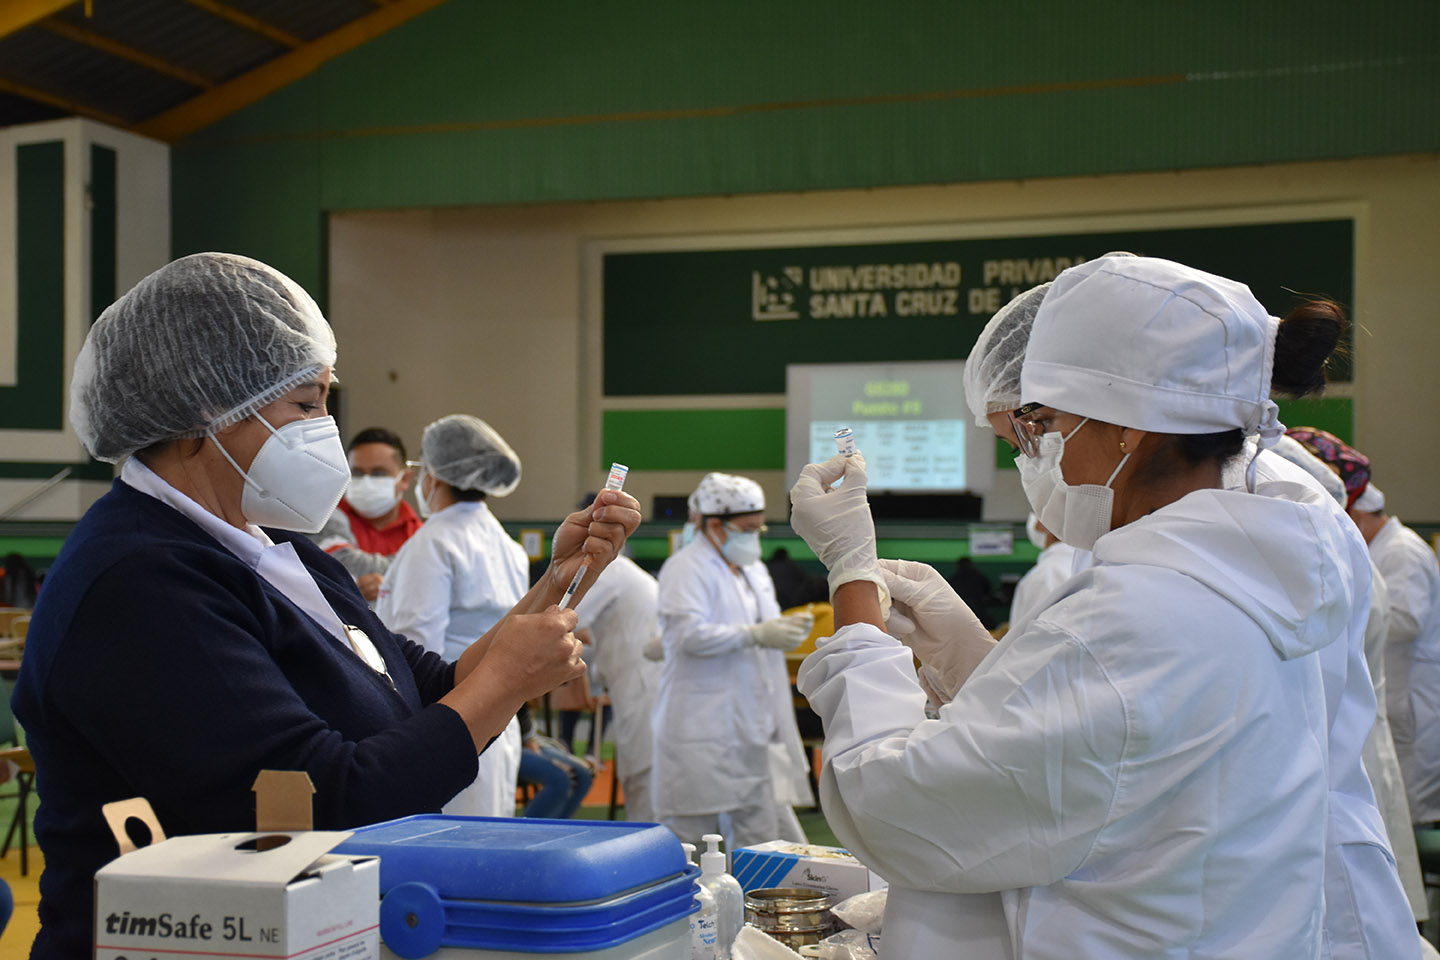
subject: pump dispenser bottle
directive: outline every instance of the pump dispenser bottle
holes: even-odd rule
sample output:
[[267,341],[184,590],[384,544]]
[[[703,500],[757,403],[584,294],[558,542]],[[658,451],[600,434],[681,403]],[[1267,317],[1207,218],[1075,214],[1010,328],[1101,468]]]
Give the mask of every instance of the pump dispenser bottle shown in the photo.
[[[717,960],[717,924],[718,918],[715,898],[711,891],[697,879],[694,898],[699,905],[699,911],[690,915],[691,950],[691,960]],[[688,863],[693,863],[696,848],[692,843],[682,843]]]
[[739,882],[726,871],[727,855],[719,850],[719,845],[723,838],[717,834],[707,834],[702,838],[708,847],[700,857],[702,873],[699,881],[700,885],[709,889],[715,901],[718,921],[716,960],[729,960],[733,943],[744,921],[744,894]]

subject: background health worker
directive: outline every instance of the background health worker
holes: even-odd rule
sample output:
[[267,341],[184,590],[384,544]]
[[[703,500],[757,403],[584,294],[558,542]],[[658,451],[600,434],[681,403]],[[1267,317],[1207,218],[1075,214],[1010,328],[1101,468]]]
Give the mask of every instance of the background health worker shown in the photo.
[[[427,520],[397,553],[380,588],[376,614],[390,629],[448,660],[456,660],[475,638],[485,633],[526,593],[529,577],[529,559],[523,547],[506,533],[486,504],[487,497],[504,497],[515,490],[521,478],[521,462],[513,450],[489,424],[471,415],[455,414],[434,421],[423,430],[418,501]],[[473,816],[513,816],[522,748],[521,725],[514,717],[499,738],[481,754],[475,782],[444,804],[443,813]]]
[[557,532],[553,567],[496,628],[451,663],[386,629],[368,608],[349,573],[302,534],[318,530],[342,494],[349,472],[341,440],[324,404],[337,349],[332,332],[311,297],[281,273],[247,258],[213,253],[184,257],[156,271],[110,306],[91,328],[72,373],[71,421],[87,450],[102,461],[123,463],[120,477],[76,526],[52,568],[33,618],[13,702],[34,756],[42,803],[35,816],[36,834],[45,858],[35,959],[91,957],[93,874],[118,852],[100,811],[105,802],[145,795],[168,834],[246,831],[254,827],[253,781],[261,769],[303,769],[315,784],[314,821],[320,829],[340,829],[433,810],[474,778],[477,751],[504,728],[520,704],[583,670],[571,615],[553,608],[584,554],[603,567],[640,522],[636,502],[624,494],[604,494],[596,510],[569,515]]
[[[1330,507],[1306,488],[1295,487],[1282,498],[1221,489],[1221,469],[1251,435],[1271,443],[1281,430],[1270,394],[1272,363],[1292,379],[1297,358],[1276,346],[1276,323],[1241,285],[1172,263],[1144,258],[1101,258],[1062,273],[1042,302],[1024,364],[1021,397],[1036,404],[1017,463],[1031,508],[1066,543],[1095,550],[1095,564],[1071,580],[1049,608],[1013,629],[929,722],[908,654],[881,631],[872,528],[856,507],[864,498],[863,461],[808,466],[793,491],[796,527],[831,569],[849,567],[835,594],[839,632],[803,664],[799,685],[826,723],[825,807],[841,841],[896,885],[937,893],[1000,893],[1007,940],[983,944],[985,957],[1321,956],[1327,795],[1325,685],[1314,652],[1346,633],[1355,601],[1348,569],[1363,559]],[[917,617],[920,630],[945,631],[945,621],[930,614],[939,576],[890,565],[889,593]],[[944,899],[924,905],[936,922],[915,931],[913,956],[943,947]],[[1412,953],[1419,954],[1418,933],[1407,918]]]
[[401,438],[385,428],[369,427],[352,437],[347,453],[352,478],[341,501],[320,532],[310,537],[351,572],[366,599],[372,603],[377,599],[380,584],[391,560],[401,547],[421,526],[422,520],[404,498],[414,479]]
[[764,495],[759,484],[748,478],[712,472],[695,490],[695,505],[703,518],[694,540],[666,560],[659,574],[658,599],[664,658],[653,718],[654,754],[652,773],[654,812],[683,841],[699,844],[705,834],[722,833],[729,848],[776,839],[806,840],[792,807],[813,803],[784,654],[807,638],[814,623],[810,614],[781,615],[769,574],[761,559]]

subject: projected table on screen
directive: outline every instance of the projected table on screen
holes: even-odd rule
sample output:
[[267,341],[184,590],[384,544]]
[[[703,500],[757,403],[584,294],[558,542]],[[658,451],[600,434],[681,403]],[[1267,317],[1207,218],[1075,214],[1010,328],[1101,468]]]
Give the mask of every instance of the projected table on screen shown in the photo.
[[988,470],[977,479],[973,436],[963,395],[962,363],[952,362],[790,365],[787,369],[787,473],[796,476],[803,463],[824,461],[835,455],[834,430],[845,425],[853,430],[856,445],[865,457],[870,490],[893,492],[960,492],[989,484]]

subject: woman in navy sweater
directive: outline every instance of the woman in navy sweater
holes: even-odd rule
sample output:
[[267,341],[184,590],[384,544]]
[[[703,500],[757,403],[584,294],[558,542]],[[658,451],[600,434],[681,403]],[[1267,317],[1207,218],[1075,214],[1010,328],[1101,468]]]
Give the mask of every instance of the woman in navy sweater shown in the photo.
[[318,530],[344,491],[349,465],[325,402],[336,352],[333,334],[311,298],[289,279],[259,262],[223,254],[202,254],[175,261],[144,280],[100,316],[76,361],[71,394],[71,422],[92,456],[123,465],[119,479],[79,522],[53,566],[35,610],[13,702],[36,762],[40,804],[34,827],[46,861],[34,958],[89,957],[93,947],[93,874],[118,852],[100,813],[105,802],[145,795],[168,834],[253,830],[253,782],[261,769],[305,770],[313,781],[316,828],[339,829],[437,809],[476,776],[476,756],[526,701],[583,672],[572,612],[554,606],[583,557],[599,571],[639,523],[638,503],[623,493],[603,493],[594,507],[568,516],[556,534],[551,569],[507,616],[452,664],[389,631],[374,617],[346,570],[299,534]]

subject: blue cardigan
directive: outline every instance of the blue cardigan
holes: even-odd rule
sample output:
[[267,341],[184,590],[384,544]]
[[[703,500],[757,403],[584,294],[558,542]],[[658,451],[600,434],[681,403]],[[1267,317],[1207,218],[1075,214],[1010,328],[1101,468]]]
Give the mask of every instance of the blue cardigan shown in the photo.
[[35,761],[39,797],[34,832],[45,856],[40,908],[42,927],[31,958],[92,957],[93,874],[118,853],[100,810],[106,802],[138,796],[149,799],[167,835],[254,830],[253,782],[261,769],[305,770],[315,786],[314,819],[317,829],[341,829],[438,809],[476,777],[474,742],[458,713],[435,702],[454,686],[454,667],[382,626],[343,567],[301,535],[266,531],[276,541],[289,540],[342,622],[363,627],[386,661],[394,686],[180,512],[118,480],[78,523],[46,578],[34,613],[12,702]]

